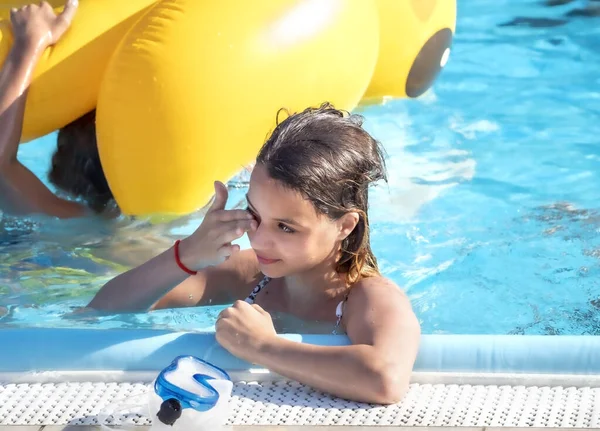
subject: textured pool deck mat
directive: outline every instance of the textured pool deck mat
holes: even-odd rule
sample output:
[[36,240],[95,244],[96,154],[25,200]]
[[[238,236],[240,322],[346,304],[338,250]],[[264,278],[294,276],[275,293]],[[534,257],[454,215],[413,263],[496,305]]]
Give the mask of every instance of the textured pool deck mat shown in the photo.
[[[236,430],[251,426],[278,426],[289,431],[289,426],[310,427],[320,425],[376,427],[386,426],[473,427],[543,427],[600,428],[600,388],[589,387],[446,384],[413,383],[405,399],[396,405],[380,406],[351,402],[331,397],[294,382],[281,380],[275,381],[237,382],[233,391],[226,425]],[[105,407],[123,400],[136,403],[150,387],[150,383],[136,383],[67,382],[61,383],[17,383],[0,385],[0,425],[42,426],[59,425],[73,427],[84,425],[97,425],[99,417],[108,425],[125,426],[139,425],[141,430],[152,423],[148,414],[124,414],[106,417]],[[45,431],[57,429],[46,427]]]

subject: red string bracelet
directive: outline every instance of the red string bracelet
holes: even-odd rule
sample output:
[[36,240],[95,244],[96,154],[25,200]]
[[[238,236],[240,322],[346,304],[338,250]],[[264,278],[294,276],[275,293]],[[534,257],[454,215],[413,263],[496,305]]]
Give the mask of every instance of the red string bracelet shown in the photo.
[[174,246],[174,248],[175,260],[178,266],[185,272],[191,275],[196,275],[198,271],[193,271],[188,268],[181,262],[179,252],[179,245],[181,241],[180,240],[176,240]]

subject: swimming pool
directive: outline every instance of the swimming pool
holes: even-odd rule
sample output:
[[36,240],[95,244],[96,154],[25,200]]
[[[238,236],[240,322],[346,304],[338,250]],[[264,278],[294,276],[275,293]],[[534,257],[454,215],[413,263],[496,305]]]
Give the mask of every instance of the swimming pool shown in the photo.
[[[584,0],[549,9],[538,0],[459,0],[457,34],[450,62],[433,89],[418,101],[399,101],[360,109],[367,119],[366,127],[386,145],[390,182],[375,189],[371,195],[372,241],[383,272],[407,290],[424,331],[410,393],[404,403],[386,409],[336,400],[289,383],[262,384],[278,378],[228,354],[217,344],[211,330],[221,306],[86,318],[70,318],[71,309],[85,304],[107,279],[170,246],[174,238],[192,231],[199,224],[201,213],[159,226],[124,219],[98,223],[0,220],[0,390],[0,424],[92,424],[102,404],[143,389],[132,382],[148,382],[178,354],[194,354],[227,369],[238,384],[230,425],[338,424],[511,426],[600,426],[600,336],[600,310],[598,212],[600,186],[597,114],[600,18],[564,17],[568,12],[585,5]],[[20,156],[36,174],[44,175],[55,137],[51,136],[22,147]],[[307,334],[301,326],[283,336],[296,341],[326,345],[347,344],[345,336]],[[230,206],[242,206],[247,172],[231,182]],[[518,17],[545,18],[536,22]]]
[[[600,334],[600,287],[599,283],[600,229],[600,153],[596,140],[600,133],[598,114],[600,56],[596,49],[600,31],[597,18],[576,18],[558,27],[501,26],[519,16],[559,17],[583,3],[547,9],[537,1],[501,1],[492,7],[486,0],[459,2],[459,16],[452,58],[432,91],[417,101],[399,101],[361,109],[368,129],[386,145],[390,182],[374,189],[371,195],[373,246],[385,274],[407,290],[426,334]],[[73,307],[84,305],[107,279],[171,245],[175,236],[192,232],[202,215],[195,215],[169,224],[154,227],[142,221],[121,220],[93,225],[81,222],[16,222],[3,218],[0,234],[0,328],[41,327],[142,328],[210,331],[220,307],[108,316],[99,319],[79,320],[66,317]],[[55,135],[21,147],[20,157],[38,176],[46,173]],[[243,204],[245,173],[232,182],[231,206]]]

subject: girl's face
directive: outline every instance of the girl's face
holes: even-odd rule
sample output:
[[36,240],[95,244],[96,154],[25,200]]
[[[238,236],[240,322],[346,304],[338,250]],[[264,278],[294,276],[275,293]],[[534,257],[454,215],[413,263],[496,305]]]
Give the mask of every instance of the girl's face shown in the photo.
[[250,243],[257,256],[262,273],[273,278],[304,273],[330,258],[334,262],[342,240],[349,233],[346,224],[339,220],[332,220],[328,217],[317,213],[312,203],[299,193],[285,187],[278,181],[271,178],[264,166],[257,164],[252,173],[247,196],[248,210],[256,219],[258,226],[256,230],[248,233]]

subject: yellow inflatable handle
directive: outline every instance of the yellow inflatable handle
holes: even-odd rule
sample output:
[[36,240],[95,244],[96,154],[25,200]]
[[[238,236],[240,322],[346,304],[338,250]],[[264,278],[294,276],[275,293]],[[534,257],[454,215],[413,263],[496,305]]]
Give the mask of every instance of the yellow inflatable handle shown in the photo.
[[[100,85],[107,65],[119,42],[136,21],[151,9],[157,0],[80,0],[80,5],[70,28],[59,42],[45,51],[35,71],[30,89],[28,94],[21,142],[26,142],[47,134],[70,123],[96,107]],[[3,64],[13,42],[11,27],[8,20],[0,21],[0,65]],[[10,7],[19,7],[32,3],[32,0],[0,0],[0,17],[9,17]],[[63,7],[64,1],[52,0],[51,5]]]

